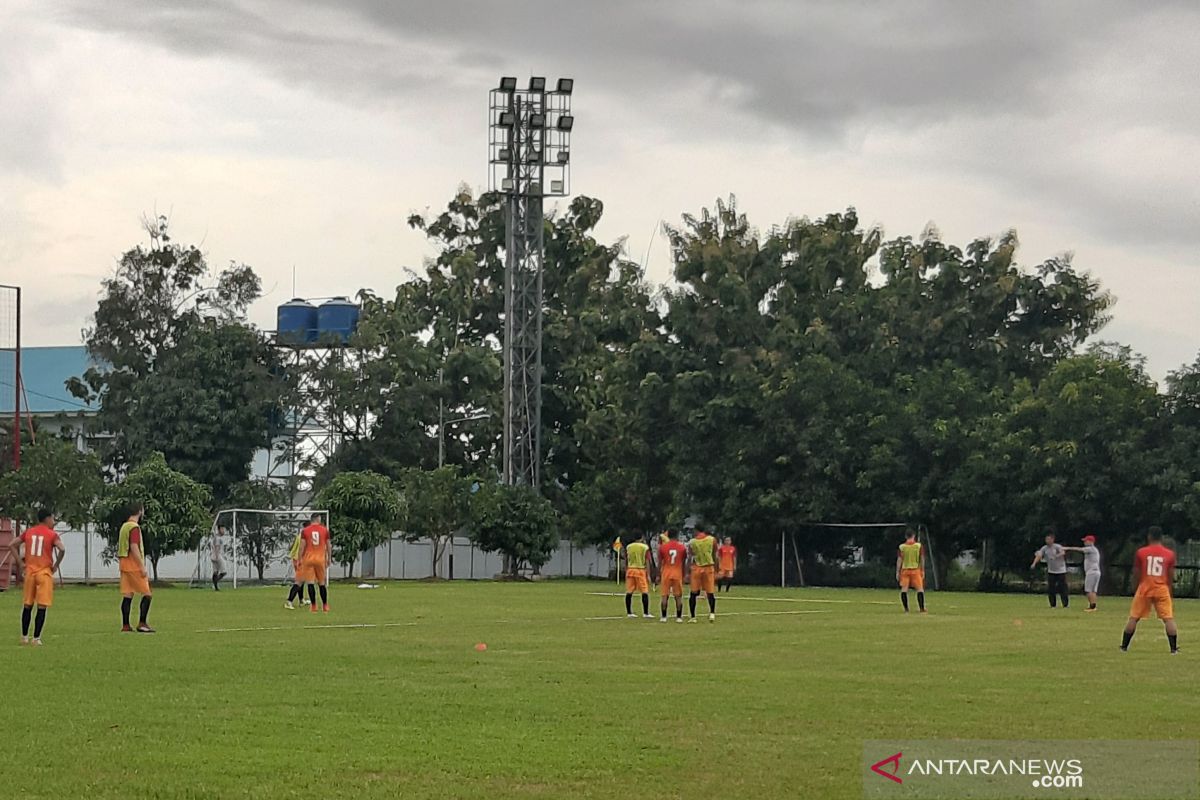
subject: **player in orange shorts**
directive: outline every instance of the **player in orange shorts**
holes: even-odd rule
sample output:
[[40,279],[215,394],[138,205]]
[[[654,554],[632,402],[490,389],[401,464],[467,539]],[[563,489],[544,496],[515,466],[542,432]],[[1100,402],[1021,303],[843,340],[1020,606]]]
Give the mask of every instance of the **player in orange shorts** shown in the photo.
[[632,609],[632,602],[633,594],[640,593],[644,618],[653,618],[649,611],[649,590],[648,571],[650,564],[650,548],[642,535],[630,542],[623,550],[626,566],[626,585],[625,606],[628,618],[633,618],[637,616]]
[[717,548],[719,568],[717,575],[717,583],[718,589],[723,585],[726,592],[731,588],[737,563],[737,550],[730,537],[725,537],[722,544]]
[[915,589],[920,613],[926,613],[924,589],[925,556],[923,547],[916,539],[916,533],[910,529],[905,534],[905,542],[899,545],[896,564],[896,578],[899,585],[903,609],[906,614],[909,610],[908,592],[910,588]]
[[1172,655],[1177,653],[1177,627],[1174,619],[1171,592],[1175,572],[1176,554],[1162,543],[1162,529],[1152,525],[1147,534],[1148,544],[1135,552],[1134,569],[1138,584],[1132,603],[1129,618],[1125,627],[1121,647],[1122,652],[1126,652],[1140,620],[1149,617],[1151,606],[1163,624]]
[[695,611],[697,599],[702,590],[706,595],[710,609],[709,622],[715,622],[716,595],[715,571],[716,541],[714,537],[703,531],[697,531],[696,535],[687,543],[691,564],[691,590],[689,599],[690,623],[696,623]]
[[[41,637],[48,608],[52,605],[54,588],[54,575],[66,551],[58,534],[54,531],[55,519],[51,511],[43,509],[38,512],[39,524],[28,529],[11,543],[10,550],[19,572],[24,572],[24,585],[21,644],[42,645]],[[33,608],[36,603],[37,608],[32,641],[29,637],[30,622],[34,615]]]
[[684,568],[687,557],[687,547],[676,540],[676,533],[672,530],[664,533],[665,539],[661,543],[658,551],[660,570],[661,612],[660,622],[667,623],[668,597],[675,596],[676,623],[683,623],[683,605],[682,601]]
[[142,504],[136,503],[131,506],[128,520],[120,527],[117,551],[119,561],[120,579],[120,589],[122,597],[121,609],[123,622],[122,632],[130,632],[134,630],[130,625],[130,616],[133,594],[142,594],[140,605],[139,623],[136,629],[138,633],[152,634],[156,632],[148,624],[148,615],[152,599],[152,594],[144,561],[143,541],[140,523],[145,511]]
[[297,583],[307,583],[312,612],[318,612],[316,601],[316,590],[319,589],[324,612],[329,613],[327,586],[327,571],[331,558],[329,530],[321,523],[321,514],[315,513],[310,516],[310,522],[301,533],[300,569],[297,575]]

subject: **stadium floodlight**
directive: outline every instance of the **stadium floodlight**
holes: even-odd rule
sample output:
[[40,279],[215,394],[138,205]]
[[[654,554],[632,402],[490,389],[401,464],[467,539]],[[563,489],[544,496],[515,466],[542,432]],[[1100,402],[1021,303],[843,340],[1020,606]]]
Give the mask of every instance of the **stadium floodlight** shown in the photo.
[[568,153],[573,122],[571,107],[574,79],[534,76],[517,85],[508,77],[498,78],[500,88],[489,91],[489,189],[503,195],[506,241],[504,271],[505,326],[502,347],[504,377],[503,484],[539,488],[542,457],[542,353],[545,198],[569,195],[572,156]]

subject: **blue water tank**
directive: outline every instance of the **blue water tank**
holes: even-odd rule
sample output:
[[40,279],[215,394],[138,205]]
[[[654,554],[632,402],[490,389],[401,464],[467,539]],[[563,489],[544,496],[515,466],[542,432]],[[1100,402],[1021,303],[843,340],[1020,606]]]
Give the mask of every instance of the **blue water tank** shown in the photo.
[[280,305],[277,310],[277,335],[280,341],[289,344],[309,344],[316,341],[318,330],[318,308],[302,299],[293,299],[287,303]]
[[338,343],[345,344],[356,330],[359,318],[359,307],[344,297],[336,297],[321,304],[317,310],[317,333],[318,341],[325,343]]

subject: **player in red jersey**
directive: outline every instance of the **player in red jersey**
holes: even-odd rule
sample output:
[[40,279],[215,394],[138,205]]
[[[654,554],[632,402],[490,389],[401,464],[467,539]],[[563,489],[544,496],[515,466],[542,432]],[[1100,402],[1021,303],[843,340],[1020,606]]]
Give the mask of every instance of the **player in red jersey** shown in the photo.
[[300,571],[297,576],[297,583],[302,581],[308,583],[308,591],[312,612],[316,613],[318,609],[316,602],[316,588],[319,588],[324,613],[329,613],[329,609],[326,581],[327,571],[331,557],[328,529],[321,522],[321,515],[315,512],[310,518],[310,523],[301,531]]
[[1147,534],[1148,544],[1135,552],[1134,569],[1138,583],[1127,624],[1125,628],[1121,646],[1122,652],[1126,652],[1140,620],[1148,617],[1152,606],[1157,616],[1163,622],[1172,655],[1177,653],[1177,628],[1174,620],[1171,588],[1173,584],[1176,561],[1176,554],[1162,544],[1162,529],[1152,525]]
[[38,512],[39,524],[28,529],[11,543],[10,549],[19,571],[24,571],[24,585],[21,645],[30,644],[29,629],[35,603],[37,607],[32,644],[40,646],[42,633],[48,608],[52,605],[54,588],[54,575],[65,553],[65,548],[54,529],[55,519],[51,511],[43,509]]
[[684,570],[688,547],[676,540],[676,532],[672,530],[663,534],[666,538],[662,540],[658,552],[660,571],[661,612],[660,622],[667,623],[668,597],[675,596],[676,622],[683,623],[682,613],[683,609],[682,601]]

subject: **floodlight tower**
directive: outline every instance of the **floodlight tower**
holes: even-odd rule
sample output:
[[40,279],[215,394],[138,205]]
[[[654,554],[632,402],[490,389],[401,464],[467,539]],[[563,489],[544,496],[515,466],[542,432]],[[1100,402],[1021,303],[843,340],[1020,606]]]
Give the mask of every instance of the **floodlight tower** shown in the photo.
[[503,352],[505,373],[504,402],[503,477],[506,485],[540,486],[541,358],[543,291],[544,226],[543,201],[546,196],[559,197],[569,195],[570,161],[570,137],[574,120],[571,112],[572,78],[559,78],[554,89],[548,91],[544,77],[531,77],[526,89],[519,89],[515,77],[504,77],[490,93],[489,188],[506,196],[505,326]]

